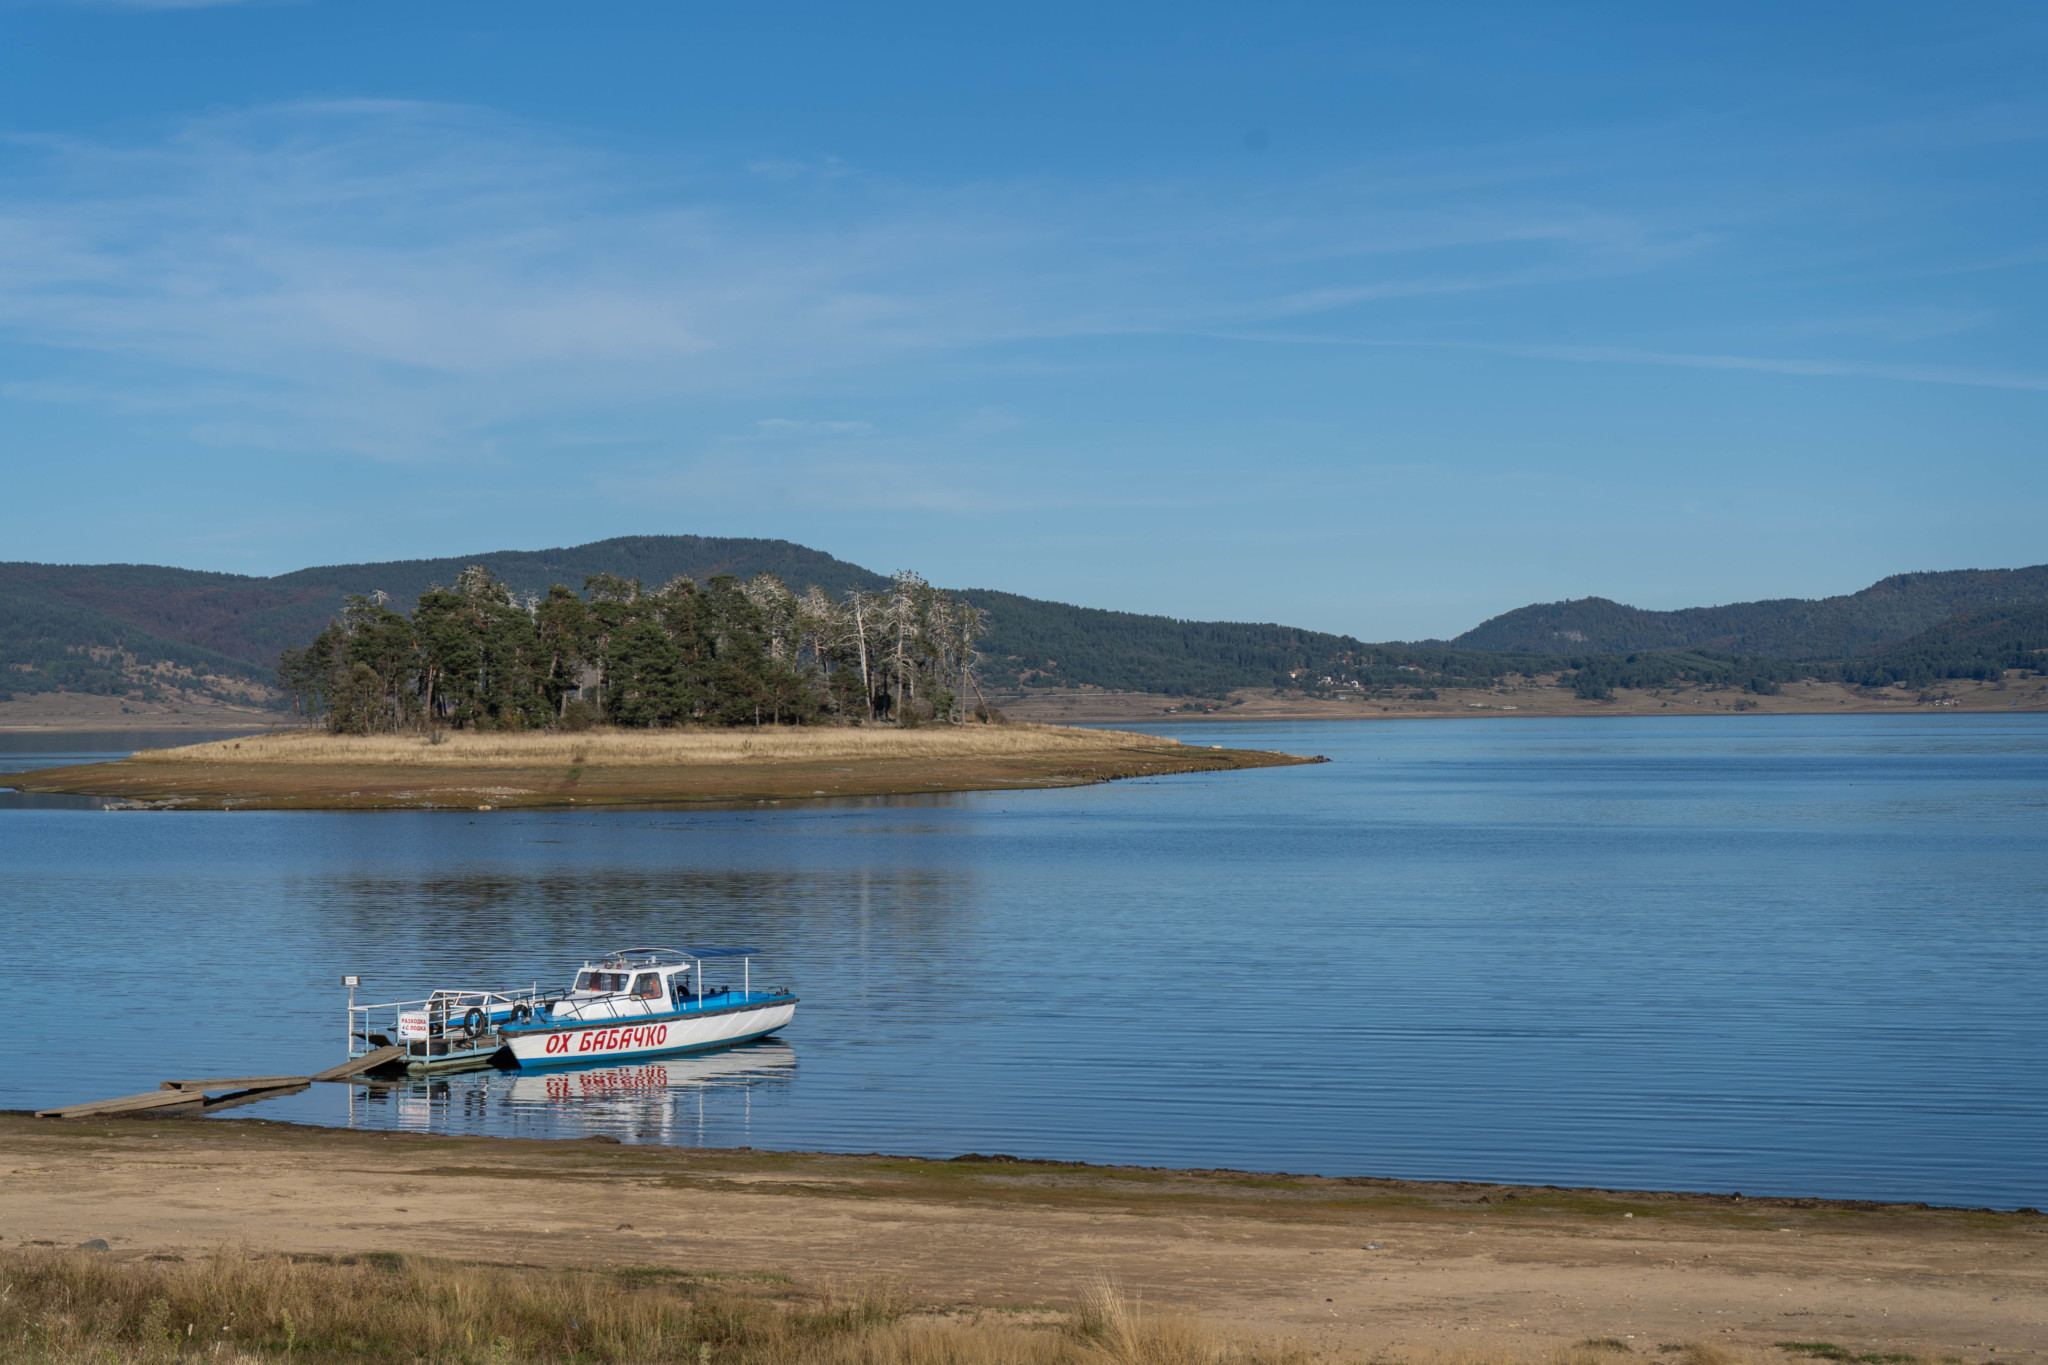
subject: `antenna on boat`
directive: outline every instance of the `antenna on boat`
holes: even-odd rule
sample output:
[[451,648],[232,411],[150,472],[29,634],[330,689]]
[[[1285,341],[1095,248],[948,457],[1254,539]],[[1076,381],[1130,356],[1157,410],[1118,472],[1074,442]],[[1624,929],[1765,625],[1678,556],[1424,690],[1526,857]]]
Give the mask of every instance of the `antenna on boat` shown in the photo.
[[[342,984],[349,989],[349,1002],[347,1020],[345,1031],[345,1055],[354,1056],[354,1039],[353,1016],[355,1011],[354,1000],[355,991],[360,984],[360,976],[355,974],[343,975]],[[368,1030],[366,1023],[366,1035]]]

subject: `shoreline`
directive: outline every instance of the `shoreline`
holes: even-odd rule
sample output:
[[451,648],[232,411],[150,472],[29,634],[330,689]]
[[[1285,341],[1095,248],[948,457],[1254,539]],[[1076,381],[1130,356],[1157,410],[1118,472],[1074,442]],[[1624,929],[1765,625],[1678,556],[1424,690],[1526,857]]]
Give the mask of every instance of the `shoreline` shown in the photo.
[[260,730],[292,726],[298,723],[289,711],[278,711],[266,706],[236,705],[208,697],[185,696],[173,702],[143,702],[133,698],[89,693],[60,692],[25,695],[0,702],[0,733],[38,733],[199,730],[203,731]]
[[1437,688],[1432,698],[1420,694],[1316,698],[1292,691],[1240,688],[1223,698],[1201,699],[1083,688],[1000,694],[995,700],[1013,719],[1055,724],[1150,725],[1191,722],[1308,720],[1493,719],[1777,715],[2048,714],[2048,680],[2018,679],[2001,684],[1957,679],[1930,689],[1934,697],[1949,697],[1955,704],[1922,703],[1919,690],[1857,688],[1835,683],[1790,683],[1777,694],[1761,695],[1732,688],[1615,689],[1611,700],[1582,699],[1541,679],[1495,688]]
[[1662,1343],[1707,1342],[1791,1365],[1776,1343],[1820,1341],[1858,1352],[2032,1362],[2048,1351],[2039,1305],[2048,1293],[2048,1216],[1897,1203],[1101,1165],[969,1154],[949,1160],[361,1130],[248,1119],[43,1120],[0,1114],[11,1245],[73,1246],[99,1237],[120,1260],[166,1259],[238,1244],[262,1255],[408,1254],[533,1267],[644,1267],[657,1273],[778,1275],[797,1285],[881,1279],[902,1285],[933,1312],[1064,1311],[1108,1277],[1150,1306],[1305,1350],[1369,1357],[1423,1350],[1540,1352],[1607,1337],[1648,1353]]
[[[1195,698],[1084,687],[989,694],[1014,722],[1084,724],[1293,719],[1344,720],[1772,714],[1776,715],[2019,714],[2048,712],[2048,683],[2039,678],[2004,681],[1950,680],[1928,688],[1929,702],[1915,689],[1854,687],[1835,683],[1788,683],[1775,695],[1760,695],[1725,687],[1684,687],[1644,690],[1617,688],[1609,700],[1582,699],[1556,687],[1552,677],[1493,688],[1436,688],[1437,696],[1352,694],[1321,698],[1293,691],[1241,687],[1221,698]],[[194,730],[291,733],[311,726],[284,712],[190,702],[177,708],[135,709],[118,699],[86,694],[52,694],[42,698],[0,702],[0,734]],[[1954,704],[1933,704],[1932,697],[1948,697]]]
[[1128,732],[1021,724],[909,730],[612,731],[347,737],[307,731],[277,733],[139,753],[120,760],[8,774],[5,784],[20,792],[105,798],[135,809],[499,810],[678,806],[1069,787],[1140,777],[1286,766],[1327,761],[1319,757],[1201,745]]
[[[370,1140],[402,1136],[410,1139],[549,1146],[591,1144],[735,1159],[870,1162],[1043,1173],[1255,1182],[1384,1191],[1394,1194],[1460,1193],[1530,1202],[1599,1199],[1621,1204],[1700,1206],[1743,1212],[1815,1211],[1824,1213],[1973,1215],[2014,1221],[2014,1226],[2048,1228],[2048,1212],[2031,1206],[2004,1208],[1914,1200],[1662,1189],[1593,1185],[1531,1184],[1473,1178],[1342,1175],[1222,1166],[1181,1166],[1089,1161],[973,1152],[944,1157],[881,1151],[851,1152],[772,1147],[708,1147],[625,1140],[601,1133],[558,1137],[514,1137],[485,1134],[446,1133],[270,1118],[251,1113],[225,1118],[200,1115],[167,1117],[143,1111],[51,1118],[27,1108],[0,1110],[0,1141],[5,1141],[7,1121],[87,1129],[108,1124],[195,1125],[209,1129],[248,1125]],[[374,1082],[356,1079],[353,1084],[394,1088],[420,1084],[425,1077]]]
[[16,735],[113,734],[131,732],[149,734],[158,734],[187,729],[202,732],[263,733],[300,728],[271,722],[249,721],[184,721],[168,724],[160,722],[111,724],[98,720],[71,723],[0,724],[0,734]]

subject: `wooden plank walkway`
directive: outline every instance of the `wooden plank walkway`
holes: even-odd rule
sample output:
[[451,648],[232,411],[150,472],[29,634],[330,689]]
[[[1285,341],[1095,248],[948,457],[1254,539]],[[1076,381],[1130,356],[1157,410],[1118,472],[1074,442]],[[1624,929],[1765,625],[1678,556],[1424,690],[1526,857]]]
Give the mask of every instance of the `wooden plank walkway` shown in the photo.
[[205,1103],[203,1094],[158,1090],[142,1094],[84,1103],[36,1112],[39,1117],[76,1118],[141,1112],[147,1110],[180,1108],[186,1106],[199,1107]]
[[403,1046],[391,1045],[370,1051],[312,1076],[311,1081],[340,1081],[349,1079],[406,1056],[406,1050]]
[[303,1085],[313,1078],[303,1075],[213,1078],[162,1081],[158,1089],[165,1090],[205,1091],[210,1090],[244,1090]]
[[223,1109],[298,1093],[310,1088],[310,1082],[302,1082],[298,1084],[285,1086],[251,1089],[205,1100],[203,1112],[210,1113]]
[[[135,1114],[207,1112],[301,1092],[315,1082],[349,1080],[406,1056],[404,1047],[386,1045],[311,1076],[268,1076],[186,1079],[161,1081],[157,1090],[141,1094],[75,1104],[37,1111],[37,1116],[69,1119]],[[232,1093],[209,1098],[207,1091],[227,1091]]]

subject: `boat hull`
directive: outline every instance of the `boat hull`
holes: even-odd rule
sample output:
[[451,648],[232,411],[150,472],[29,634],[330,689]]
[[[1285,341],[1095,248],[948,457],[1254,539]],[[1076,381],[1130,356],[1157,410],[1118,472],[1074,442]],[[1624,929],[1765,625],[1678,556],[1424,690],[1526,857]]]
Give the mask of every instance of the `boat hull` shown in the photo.
[[522,1031],[505,1037],[505,1045],[522,1071],[679,1054],[736,1044],[763,1037],[788,1025],[794,1018],[796,1001],[786,1000],[761,1005],[743,1006],[718,1011],[634,1020],[609,1020]]

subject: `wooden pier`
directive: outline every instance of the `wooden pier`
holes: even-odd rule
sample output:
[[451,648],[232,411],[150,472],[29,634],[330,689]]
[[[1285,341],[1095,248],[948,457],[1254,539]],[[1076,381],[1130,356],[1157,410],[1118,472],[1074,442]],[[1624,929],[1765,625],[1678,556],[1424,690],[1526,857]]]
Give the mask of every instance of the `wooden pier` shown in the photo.
[[343,1081],[369,1072],[387,1064],[399,1061],[407,1056],[407,1051],[402,1045],[389,1045],[373,1049],[317,1074],[310,1079],[317,1081]]
[[138,1116],[157,1117],[182,1117],[200,1115],[244,1104],[300,1093],[316,1082],[348,1082],[378,1068],[402,1060],[406,1052],[399,1046],[384,1046],[310,1076],[266,1076],[165,1080],[155,1091],[37,1111],[37,1116],[70,1119]]

